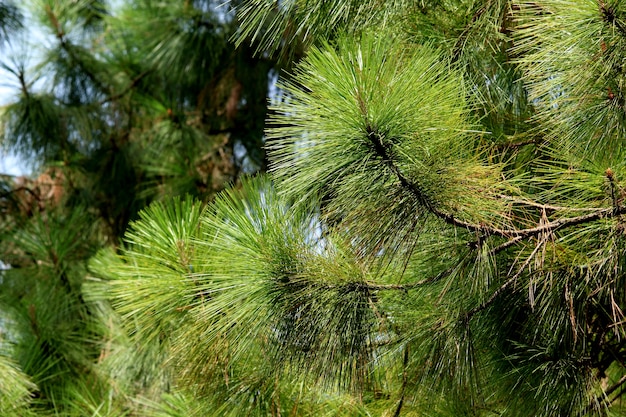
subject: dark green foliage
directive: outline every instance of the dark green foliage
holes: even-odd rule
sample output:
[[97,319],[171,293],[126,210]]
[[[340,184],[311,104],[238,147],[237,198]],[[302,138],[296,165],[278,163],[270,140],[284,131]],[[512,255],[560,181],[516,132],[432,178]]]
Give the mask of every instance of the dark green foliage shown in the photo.
[[95,229],[89,217],[77,210],[68,217],[61,214],[35,215],[28,223],[23,225],[8,238],[3,239],[3,247],[11,249],[2,258],[12,267],[2,272],[2,294],[0,301],[7,318],[3,323],[5,337],[0,341],[21,368],[37,386],[36,393],[36,403],[47,408],[63,397],[65,390],[76,384],[87,383],[93,376],[94,361],[100,353],[96,341],[100,336],[97,329],[99,324],[93,320],[87,306],[82,301],[81,289],[85,268],[82,261],[94,253],[97,236],[92,233]]
[[3,44],[9,40],[12,33],[22,27],[22,16],[18,9],[12,1],[8,0],[3,0],[0,4],[0,48],[4,46]]

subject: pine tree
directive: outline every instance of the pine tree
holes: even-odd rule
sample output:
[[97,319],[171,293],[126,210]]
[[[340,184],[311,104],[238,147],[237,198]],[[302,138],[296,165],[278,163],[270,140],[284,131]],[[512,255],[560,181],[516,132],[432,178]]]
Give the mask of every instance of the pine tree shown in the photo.
[[[84,328],[67,330],[96,338],[97,356],[86,379],[68,378],[63,412],[69,415],[234,416],[435,416],[620,416],[626,377],[624,261],[624,91],[626,8],[619,0],[453,0],[437,1],[323,0],[291,1],[247,0],[238,5],[236,43],[256,45],[257,56],[280,59],[286,69],[267,121],[265,133],[269,174],[243,180],[239,185],[221,192],[209,204],[193,195],[157,201],[137,214],[120,246],[103,249],[90,260],[87,282],[77,292],[87,310]],[[37,412],[27,394],[36,388],[50,400],[56,393],[26,370],[18,354],[0,355],[0,371],[16,381],[4,404]],[[55,255],[74,226],[77,232],[88,227],[71,220],[50,228],[46,219],[31,223],[32,236],[45,237]],[[183,57],[170,51],[159,54],[159,62],[195,62],[199,55]],[[80,352],[72,337],[63,337],[61,353]],[[32,328],[40,310],[26,309],[21,321]],[[43,266],[74,275],[58,261]]]
[[247,180],[241,188],[224,192],[205,208],[189,199],[152,206],[133,224],[122,253],[102,252],[91,265],[96,277],[87,292],[95,300],[110,301],[130,339],[132,363],[161,363],[158,381],[167,397],[153,397],[160,415],[472,415],[541,416],[620,415],[625,373],[623,250],[624,176],[623,42],[626,38],[626,10],[620,1],[443,1],[439,2],[352,0],[285,2],[250,0],[239,9],[242,26],[238,40],[253,39],[261,52],[300,60],[282,79],[282,100],[274,106],[266,129],[270,176]]

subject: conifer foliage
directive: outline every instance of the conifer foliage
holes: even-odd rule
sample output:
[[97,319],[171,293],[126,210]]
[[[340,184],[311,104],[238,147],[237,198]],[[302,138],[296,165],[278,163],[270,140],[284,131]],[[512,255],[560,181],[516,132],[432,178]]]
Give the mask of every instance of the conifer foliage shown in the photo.
[[[68,216],[55,228],[47,218],[20,228],[16,248],[47,248],[49,261],[41,265],[65,277],[56,291],[76,292],[80,301],[63,309],[67,314],[84,316],[78,327],[66,326],[63,334],[49,331],[59,325],[46,309],[7,307],[6,323],[31,329],[12,335],[30,335],[40,350],[55,349],[45,368],[24,360],[19,339],[0,355],[0,373],[15,382],[0,406],[35,412],[40,397],[51,402],[62,394],[65,414],[179,416],[615,416],[626,415],[621,401],[626,388],[626,274],[622,269],[625,250],[624,77],[626,6],[618,0],[453,0],[449,1],[375,0],[246,0],[239,5],[234,41],[244,48],[250,41],[259,56],[278,58],[285,68],[264,131],[269,173],[242,180],[207,204],[192,195],[155,202],[129,223],[122,245],[101,250],[90,259],[86,282],[72,260],[76,253],[87,259],[94,245],[86,238],[71,246],[62,245],[87,227]],[[200,65],[205,55],[182,55],[162,45],[205,42],[204,23],[171,37],[155,37],[148,47],[159,64]],[[50,369],[67,388],[59,392],[31,369]],[[140,132],[155,141],[167,136],[158,127]],[[198,91],[180,72],[181,92]],[[31,307],[40,293],[32,290],[23,300]],[[19,292],[22,280],[7,281]],[[89,346],[80,340],[88,335],[96,341]],[[84,370],[90,378],[75,378]]]
[[256,58],[245,44],[237,50],[228,40],[238,27],[232,6],[218,6],[222,2],[207,0],[178,2],[77,0],[0,1],[0,140],[2,159],[8,151],[19,155],[22,163],[32,169],[32,177],[0,176],[0,416],[56,415],[99,416],[145,415],[134,400],[155,377],[155,369],[119,362],[109,364],[113,342],[127,336],[115,326],[118,320],[105,306],[91,303],[83,292],[89,259],[102,247],[118,247],[128,225],[149,202],[185,193],[207,202],[229,182],[235,182],[241,173],[264,169],[265,161],[261,148],[269,72],[275,62],[270,56]]

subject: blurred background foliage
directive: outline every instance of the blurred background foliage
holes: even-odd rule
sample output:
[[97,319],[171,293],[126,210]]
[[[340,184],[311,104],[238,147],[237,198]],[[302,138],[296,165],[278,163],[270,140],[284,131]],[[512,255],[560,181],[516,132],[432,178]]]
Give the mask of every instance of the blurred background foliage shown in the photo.
[[101,363],[108,361],[106,342],[121,336],[104,307],[85,301],[82,292],[89,258],[103,247],[117,247],[129,223],[149,203],[185,193],[206,202],[229,184],[235,184],[243,173],[251,174],[266,169],[263,130],[270,86],[280,68],[272,56],[255,56],[247,43],[237,48],[228,40],[239,28],[234,9],[238,4],[209,0],[165,2],[150,1],[40,0],[21,2],[2,0],[0,4],[0,56],[2,95],[0,102],[0,144],[4,155],[17,155],[24,176],[0,176],[0,415],[125,415],[132,407],[125,399],[143,379],[151,379],[150,372],[137,364],[136,379],[125,385],[115,372],[105,373]]

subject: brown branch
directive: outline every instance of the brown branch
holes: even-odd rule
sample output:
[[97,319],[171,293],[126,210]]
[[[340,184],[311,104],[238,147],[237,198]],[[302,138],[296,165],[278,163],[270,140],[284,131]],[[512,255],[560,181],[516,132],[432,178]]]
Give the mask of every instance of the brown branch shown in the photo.
[[523,237],[519,236],[515,236],[517,237],[512,238],[505,242],[494,248],[490,250],[490,255],[494,255],[500,252],[517,243],[523,239]]
[[536,246],[528,257],[516,273],[503,284],[484,302],[478,306],[475,307],[465,314],[465,321],[469,322],[474,315],[484,310],[494,302],[511,284],[515,283],[524,270],[530,263],[541,247],[551,235],[547,235],[538,242]]
[[607,397],[611,394],[617,390],[625,384],[626,384],[626,375],[623,375],[615,384],[606,390],[601,394],[593,399],[591,401],[579,415],[582,416],[588,415],[589,412],[594,409],[594,406],[605,402],[608,406],[621,396],[622,392],[613,399],[611,400]]
[[543,225],[532,228],[517,230],[505,231],[507,230],[502,231],[503,235],[511,234],[517,236],[527,237],[536,235],[544,232],[551,231],[564,227],[577,225],[606,218],[614,217],[615,215],[624,213],[626,209],[625,207],[618,207],[617,209],[607,208],[600,208],[593,212],[588,214],[575,217],[565,218],[560,219],[549,222]]
[[126,87],[125,89],[118,93],[110,96],[104,99],[99,102],[100,105],[106,104],[108,102],[114,101],[124,96],[131,90],[146,76],[152,71],[150,70],[146,70],[133,79]]
[[384,164],[398,180],[401,186],[413,195],[428,211],[448,224],[454,226],[464,228],[469,231],[476,232],[486,235],[496,235],[506,237],[528,237],[535,236],[544,232],[553,231],[559,228],[572,226],[615,216],[626,212],[626,207],[608,208],[599,208],[588,214],[555,220],[535,227],[523,229],[504,229],[481,224],[476,224],[460,219],[449,213],[444,212],[437,208],[420,186],[407,178],[394,162],[381,137],[372,127],[368,126],[367,133],[375,152],[382,160]]
[[[595,212],[605,209],[594,207],[595,208],[573,207],[567,207],[538,203],[533,201],[500,194],[496,197],[520,204],[538,208],[543,211],[547,210],[562,211],[580,211]],[[494,255],[521,241],[524,236],[516,236],[489,251],[491,255]]]
[[616,210],[609,208],[600,208],[589,214],[573,217],[563,218],[549,222],[539,226],[523,229],[504,229],[482,225],[478,225],[455,218],[454,216],[448,213],[444,213],[437,209],[433,212],[436,216],[442,219],[447,223],[456,226],[465,228],[471,231],[482,232],[488,235],[497,235],[505,237],[529,237],[564,227],[577,225],[605,218],[613,217],[618,214],[622,214],[626,211],[626,207],[620,207]]
[[31,189],[27,187],[22,186],[10,190],[5,192],[0,193],[0,199],[5,198],[13,194],[24,191],[28,193],[34,197],[37,201],[41,201],[39,194],[35,192]]
[[538,143],[537,139],[528,139],[530,140],[526,140],[518,142],[513,142],[496,145],[495,148],[499,150],[506,149],[515,149],[532,144],[537,145]]
[[588,208],[582,207],[570,207],[558,206],[547,204],[540,203],[522,198],[515,197],[502,194],[498,194],[497,198],[510,201],[513,203],[535,207],[543,210],[566,211],[595,211],[601,209],[597,207]]
[[45,11],[55,30],[55,34],[59,42],[61,47],[80,68],[89,79],[103,91],[106,91],[105,85],[86,65],[84,61],[78,57],[71,44],[69,44],[61,25],[57,17],[54,13],[50,5],[46,5]]
[[409,359],[409,348],[406,344],[404,348],[403,361],[402,384],[400,394],[400,398],[397,406],[393,416],[395,417],[399,417],[403,406],[404,402],[405,393],[408,379],[407,374],[407,370]]
[[464,45],[468,37],[473,24],[486,12],[492,1],[488,1],[488,2],[477,10],[472,17],[472,20],[466,26],[462,32],[457,39],[453,48],[452,61],[454,62],[458,61],[462,51]]

